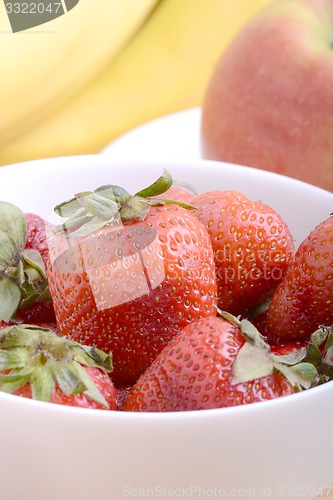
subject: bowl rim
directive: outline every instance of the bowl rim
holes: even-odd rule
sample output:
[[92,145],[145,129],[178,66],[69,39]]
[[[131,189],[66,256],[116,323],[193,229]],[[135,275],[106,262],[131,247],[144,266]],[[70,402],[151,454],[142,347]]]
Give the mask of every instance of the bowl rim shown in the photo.
[[84,154],[82,155],[69,155],[36,159],[4,165],[0,167],[0,177],[4,171],[6,173],[13,169],[20,170],[29,167],[38,169],[43,163],[49,163],[53,167],[60,162],[64,162],[64,171],[69,167],[68,163],[75,165],[80,162],[89,164],[92,160],[96,161],[100,164],[119,165],[123,166],[127,165],[147,166],[151,167],[159,165],[167,167],[167,163],[185,166],[190,166],[202,164],[213,167],[217,167],[223,165],[227,167],[231,167],[245,174],[254,175],[259,175],[269,180],[279,179],[280,181],[297,185],[306,189],[316,190],[318,194],[328,194],[333,196],[332,192],[298,179],[274,172],[245,165],[228,162],[224,162],[213,160],[198,158],[191,159],[185,158],[169,158],[165,160],[158,158],[141,159],[137,160],[115,159],[110,158],[106,155],[98,154]]
[[163,423],[181,419],[186,422],[188,420],[199,421],[203,418],[220,419],[226,419],[235,418],[244,414],[244,419],[249,412],[253,415],[269,414],[279,409],[284,411],[286,417],[288,409],[293,412],[294,406],[292,403],[300,402],[305,404],[307,400],[322,396],[327,392],[332,398],[333,390],[333,380],[315,387],[279,398],[253,403],[212,409],[183,411],[157,412],[134,412],[114,410],[102,410],[69,406],[34,400],[20,396],[0,392],[0,404],[7,401],[18,406],[22,409],[26,406],[32,409],[36,408],[45,412],[57,412],[65,417],[75,418],[78,415],[84,415],[89,418],[94,417],[102,420],[107,419],[134,419],[141,422],[149,421],[158,419]]

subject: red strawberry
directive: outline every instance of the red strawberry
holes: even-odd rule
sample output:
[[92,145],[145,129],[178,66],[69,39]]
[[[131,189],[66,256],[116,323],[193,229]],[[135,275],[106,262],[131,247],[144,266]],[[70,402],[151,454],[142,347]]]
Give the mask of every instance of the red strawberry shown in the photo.
[[302,348],[307,348],[308,344],[308,342],[304,341],[294,341],[292,342],[283,343],[279,344],[270,346],[270,352],[274,354],[282,356],[298,351]]
[[48,245],[47,232],[52,229],[52,225],[39,216],[33,213],[26,213],[25,216],[27,227],[26,241],[25,248],[37,250],[40,254],[43,260],[45,267],[47,267],[48,249]]
[[107,372],[112,370],[112,364],[111,357],[93,347],[83,346],[58,336],[50,330],[26,325],[22,326],[18,325],[5,328],[0,331],[0,391],[11,393],[20,396],[59,404],[86,408],[117,410],[116,390]]
[[132,387],[131,385],[128,385],[124,386],[118,386],[116,387],[117,391],[117,398],[118,410],[122,410],[124,403]]
[[[38,251],[30,248],[26,248],[27,227],[25,217],[21,210],[9,203],[4,202],[0,202],[0,319],[6,322],[10,321],[19,309],[25,309],[34,303],[50,299],[44,263]],[[46,309],[49,313],[47,320],[53,322],[54,316],[51,306]],[[47,315],[44,313],[44,320]]]
[[278,354],[286,354],[298,350],[302,347],[306,347],[308,345],[308,341],[302,340],[287,341],[273,334],[270,329],[267,322],[267,311],[253,318],[251,318],[251,322],[257,329],[264,338],[266,342],[270,345],[271,352]]
[[290,266],[282,282],[274,294],[269,307],[267,320],[270,329],[275,335],[285,339],[309,338],[312,333],[321,325],[331,325],[333,321],[333,216],[330,217],[317,226],[300,245]]
[[267,311],[266,311],[259,314],[255,315],[255,317],[249,316],[249,318],[253,325],[257,328],[260,333],[266,340],[270,345],[274,345],[277,343],[279,343],[278,339],[274,336],[272,334],[267,323]]
[[248,309],[265,300],[276,288],[283,278],[294,252],[293,240],[289,230],[281,217],[270,207],[258,201],[251,201],[244,195],[235,191],[212,191],[194,197],[191,203],[199,209],[194,213],[208,230],[212,242],[217,275],[218,298],[219,308],[237,315],[244,315]]
[[181,202],[187,204],[191,204],[193,198],[196,194],[192,189],[184,186],[178,185],[172,185],[166,192],[160,195],[155,196],[154,198],[163,199],[176,200],[174,201]]
[[[93,192],[77,195],[76,199],[57,208],[57,212],[69,213],[72,208],[79,211],[66,224],[69,232],[59,231],[50,245],[49,285],[54,304],[59,332],[75,340],[94,345],[106,351],[112,350],[114,358],[113,381],[119,385],[133,384],[174,335],[183,327],[196,319],[214,314],[216,303],[216,286],[212,247],[207,231],[191,212],[173,204],[165,205],[159,200],[143,197],[154,194],[149,187],[132,197],[117,186],[104,187]],[[157,184],[162,183],[164,189],[171,184],[162,177]],[[87,225],[77,229],[82,219],[86,217]]]
[[30,324],[39,325],[43,323],[56,323],[55,314],[52,301],[50,300],[48,301],[37,301],[33,303],[28,307],[24,309],[18,309],[15,316],[18,321],[22,323]]
[[[272,399],[294,393],[299,385],[309,387],[315,375],[315,369],[307,363],[299,364],[297,371],[282,358],[269,353],[269,347],[245,319],[240,325],[243,331],[237,326],[222,318],[216,317],[208,317],[200,320],[189,325],[176,335],[137,382],[130,393],[123,407],[123,411],[150,411],[155,412],[210,409],[240,405]],[[297,362],[302,358],[297,356]],[[247,342],[243,335],[247,337]],[[289,377],[289,382],[285,375]]]
[[[45,268],[47,267],[48,255],[48,238],[47,234],[51,231],[53,226],[38,215],[31,213],[26,213],[25,216],[27,227],[26,241],[25,248],[38,251],[43,260]],[[55,315],[52,302],[51,300],[44,300],[35,303],[25,309],[21,309],[17,311],[17,316],[20,321],[30,324],[51,323],[55,323]]]

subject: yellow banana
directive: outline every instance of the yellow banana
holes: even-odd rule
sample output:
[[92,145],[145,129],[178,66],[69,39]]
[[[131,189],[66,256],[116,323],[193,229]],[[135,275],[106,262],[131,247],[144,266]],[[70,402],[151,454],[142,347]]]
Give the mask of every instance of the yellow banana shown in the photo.
[[0,144],[28,131],[48,115],[57,111],[64,103],[69,102],[87,85],[92,81],[136,32],[158,0],[103,0],[99,2],[92,0],[80,0],[73,10],[45,25],[14,34],[9,29],[10,25],[3,2],[1,0],[0,17],[1,81],[0,86]]
[[129,128],[161,115],[201,104],[208,79],[220,54],[231,39],[246,21],[269,0],[169,0],[162,0],[136,36],[93,82],[56,113],[51,114],[27,133],[19,135],[0,147],[0,160],[2,164],[36,158],[72,154],[96,153],[113,139]]

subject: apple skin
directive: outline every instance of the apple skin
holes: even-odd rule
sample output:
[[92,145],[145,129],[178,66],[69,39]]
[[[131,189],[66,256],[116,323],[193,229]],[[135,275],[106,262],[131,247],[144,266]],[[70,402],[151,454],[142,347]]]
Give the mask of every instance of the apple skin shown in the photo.
[[333,0],[277,0],[266,7],[244,27],[221,56],[207,88],[203,107],[201,135],[203,158],[245,165],[272,171],[302,180],[333,192]]

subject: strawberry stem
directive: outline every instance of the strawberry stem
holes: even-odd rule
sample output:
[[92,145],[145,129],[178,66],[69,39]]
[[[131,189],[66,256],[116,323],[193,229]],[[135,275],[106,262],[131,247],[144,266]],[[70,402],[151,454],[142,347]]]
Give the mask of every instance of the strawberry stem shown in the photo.
[[134,195],[143,198],[148,198],[162,194],[168,190],[173,184],[173,180],[171,174],[164,168],[164,173],[151,185],[141,190]]
[[120,186],[112,185],[105,185],[98,188],[93,191],[88,191],[76,194],[73,199],[69,200],[58,205],[54,209],[57,215],[68,218],[65,222],[57,226],[54,231],[56,232],[65,231],[72,238],[81,237],[86,235],[107,225],[120,225],[125,221],[143,221],[153,206],[161,206],[167,204],[176,204],[186,209],[192,210],[194,207],[185,203],[166,199],[152,198],[167,191],[172,185],[172,177],[168,171],[164,169],[164,173],[153,183],[147,187],[139,191],[133,196]]

